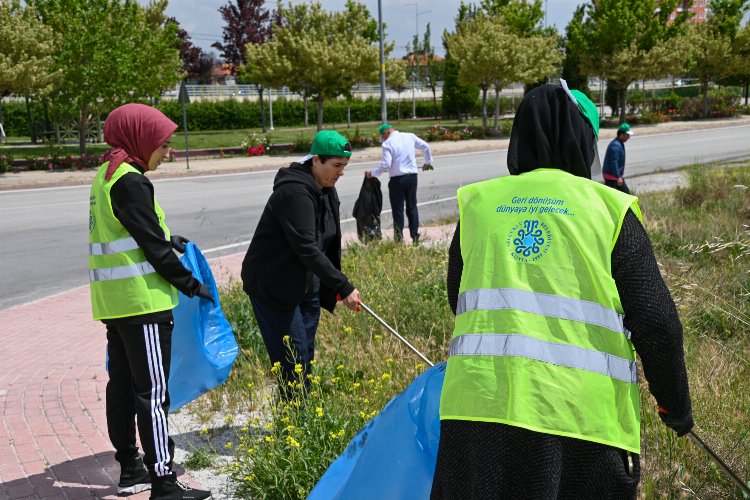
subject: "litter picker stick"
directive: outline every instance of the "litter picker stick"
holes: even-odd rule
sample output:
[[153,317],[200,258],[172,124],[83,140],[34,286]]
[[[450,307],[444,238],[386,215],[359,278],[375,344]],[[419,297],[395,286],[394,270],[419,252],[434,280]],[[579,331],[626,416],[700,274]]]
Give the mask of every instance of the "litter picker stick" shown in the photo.
[[706,453],[710,456],[719,467],[740,489],[742,491],[746,498],[750,498],[750,486],[746,484],[733,472],[729,468],[717,454],[707,445],[691,430],[688,433],[689,438],[696,444]]
[[390,326],[382,319],[371,309],[365,304],[360,302],[360,306],[364,309],[387,329],[406,345],[424,361],[431,366],[435,365],[428,358],[412,345],[394,329]]

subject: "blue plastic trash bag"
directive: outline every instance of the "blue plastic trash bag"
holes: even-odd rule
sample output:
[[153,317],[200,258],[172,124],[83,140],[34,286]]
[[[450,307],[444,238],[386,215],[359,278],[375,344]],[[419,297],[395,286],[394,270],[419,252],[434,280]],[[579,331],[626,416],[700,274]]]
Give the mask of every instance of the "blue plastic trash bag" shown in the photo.
[[191,271],[195,277],[208,287],[215,300],[215,305],[206,299],[197,297],[190,298],[180,293],[178,306],[174,310],[174,328],[172,337],[171,366],[169,381],[170,408],[173,412],[208,391],[222,384],[227,378],[238,352],[238,348],[232,328],[222,312],[217,287],[212,273],[207,261],[197,246],[191,242],[186,245],[185,253],[180,259],[184,266]]
[[403,392],[393,398],[378,415],[368,422],[360,433],[352,439],[343,453],[331,465],[310,493],[308,500],[351,499],[364,500],[429,499],[438,452],[440,422],[439,415],[439,404],[446,366],[444,362],[429,369],[417,377]]

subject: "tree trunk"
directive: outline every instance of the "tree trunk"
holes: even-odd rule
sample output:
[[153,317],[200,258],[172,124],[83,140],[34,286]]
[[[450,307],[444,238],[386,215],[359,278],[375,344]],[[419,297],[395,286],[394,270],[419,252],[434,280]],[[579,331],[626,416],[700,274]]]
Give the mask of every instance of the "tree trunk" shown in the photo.
[[486,129],[488,125],[487,106],[487,94],[488,88],[485,86],[481,87],[482,93],[482,118],[483,128]]
[[307,127],[309,126],[309,99],[307,95],[303,95],[304,111],[304,126]]
[[436,85],[432,87],[433,99],[434,113],[434,117],[437,121],[438,117],[438,110],[436,96]]
[[500,90],[499,86],[495,86],[495,98],[494,117],[494,121],[493,128],[496,133],[499,128],[500,101]]
[[706,118],[708,117],[708,93],[709,83],[707,80],[701,83],[701,89],[703,97],[703,117]]
[[623,123],[626,121],[627,99],[627,84],[619,90],[620,97],[619,102],[620,100],[620,116],[619,123]]
[[36,144],[37,140],[35,128],[33,125],[32,115],[31,110],[29,97],[25,96],[26,107],[27,115],[27,120],[30,137],[32,143]]
[[396,95],[398,95],[397,102],[397,120],[400,124],[400,92]]
[[267,132],[266,120],[264,100],[263,97],[264,89],[262,85],[255,85],[259,95],[259,99],[261,119],[261,127],[263,133]]
[[349,101],[347,104],[347,128],[351,128],[351,104]]
[[88,103],[82,103],[79,113],[78,125],[79,141],[79,154],[84,155],[86,152],[86,135],[88,128],[89,121],[88,114],[88,110],[89,106]]
[[748,98],[750,82],[747,79],[745,82],[744,88],[744,92],[745,106],[748,106]]
[[323,128],[323,110],[324,100],[322,96],[319,96],[317,100],[317,131],[321,131]]

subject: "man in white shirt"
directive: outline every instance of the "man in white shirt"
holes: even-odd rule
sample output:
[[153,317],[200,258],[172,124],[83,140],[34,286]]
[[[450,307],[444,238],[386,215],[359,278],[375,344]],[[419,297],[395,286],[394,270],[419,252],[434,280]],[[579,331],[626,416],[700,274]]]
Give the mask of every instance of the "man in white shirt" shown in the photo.
[[422,150],[424,157],[424,163],[421,170],[432,170],[432,155],[428,143],[412,133],[400,132],[385,122],[378,130],[382,144],[382,161],[374,170],[364,172],[367,177],[376,177],[387,171],[390,177],[388,186],[394,226],[394,240],[403,241],[404,213],[404,204],[406,208],[406,215],[408,219],[410,235],[415,245],[419,241],[419,221],[416,196],[417,190],[417,173],[419,168],[416,159],[416,149]]

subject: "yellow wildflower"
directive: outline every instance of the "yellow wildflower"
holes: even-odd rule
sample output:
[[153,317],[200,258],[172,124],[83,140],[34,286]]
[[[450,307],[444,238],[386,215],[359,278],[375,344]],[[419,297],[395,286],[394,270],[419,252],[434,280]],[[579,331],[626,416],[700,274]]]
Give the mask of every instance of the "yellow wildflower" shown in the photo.
[[272,436],[265,436],[265,441],[269,443],[274,443],[275,441],[274,437]]
[[225,445],[225,448],[229,449],[233,447],[233,443],[232,441],[228,441]]
[[311,366],[312,365],[315,365],[317,362],[318,361],[314,359],[310,361]]
[[387,381],[387,380],[391,379],[391,375],[388,373],[383,373],[381,377],[381,378],[383,381]]
[[318,417],[322,417],[324,412],[323,411],[322,407],[316,407],[316,414]]
[[344,369],[344,365],[342,364],[340,364],[336,366],[336,370],[342,370]]
[[297,441],[291,436],[287,436],[286,439],[287,442],[290,446],[295,447],[300,447],[300,443]]
[[345,432],[344,433],[344,429],[340,429],[337,434],[337,437],[341,437],[343,436]]
[[352,328],[350,327],[345,327],[344,330],[345,333],[350,333],[352,332]]
[[296,427],[293,425],[289,425],[286,427],[286,431],[289,432],[293,431]]
[[295,373],[299,374],[302,373],[303,369],[301,364],[296,364],[294,369]]
[[374,335],[374,339],[377,340],[381,340],[382,338],[383,337],[379,334],[375,334],[377,335]]
[[420,370],[424,369],[424,364],[420,362],[421,363],[417,363],[415,367],[418,370]]
[[290,343],[290,339],[291,340],[289,335],[285,335],[284,337],[283,335],[283,342],[288,345]]
[[385,360],[387,364],[391,364],[395,361],[390,357]]
[[230,414],[229,414],[225,416],[224,421],[226,425],[229,425],[233,423],[234,421],[234,415]]
[[208,429],[204,428],[200,430],[199,433],[202,436],[204,436],[208,434]]

